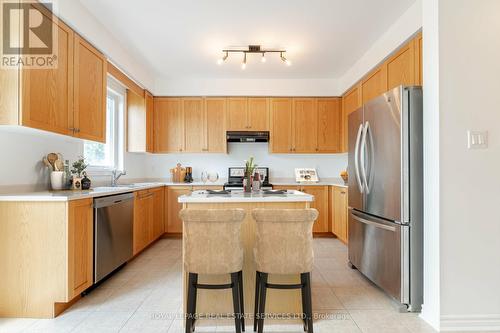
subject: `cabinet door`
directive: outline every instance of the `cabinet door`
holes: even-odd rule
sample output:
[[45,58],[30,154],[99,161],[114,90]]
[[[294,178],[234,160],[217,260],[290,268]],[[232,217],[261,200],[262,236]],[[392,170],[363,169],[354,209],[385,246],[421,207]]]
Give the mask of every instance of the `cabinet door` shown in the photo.
[[248,128],[253,131],[269,131],[269,98],[248,98]]
[[92,199],[82,199],[68,202],[68,294],[68,299],[74,298],[93,284],[93,211],[92,207],[93,203]]
[[134,205],[133,237],[133,251],[134,255],[138,253],[142,250],[149,244],[151,237],[150,226],[152,218],[152,194],[148,192],[148,190],[141,191],[135,192]]
[[387,67],[385,63],[378,68],[370,74],[367,78],[363,80],[362,85],[362,100],[363,104],[372,99],[379,96],[387,91]]
[[168,187],[168,205],[167,212],[168,216],[167,231],[169,233],[182,233],[182,220],[178,217],[179,213],[182,208],[182,204],[178,203],[178,197],[185,194],[189,194],[191,192],[189,187]]
[[293,151],[299,153],[313,153],[318,151],[317,139],[318,119],[317,100],[313,98],[295,98],[293,104],[293,126],[294,130],[293,147]]
[[74,126],[76,130],[75,136],[84,139],[106,143],[106,107],[107,85],[107,61],[103,54],[93,47],[87,42],[77,35],[75,35],[74,50]]
[[164,234],[165,230],[164,229],[164,187],[152,189],[149,192],[153,194],[152,198],[153,204],[152,227],[151,229],[152,233],[151,240],[153,241]]
[[206,113],[205,115],[206,119],[205,123],[206,131],[206,143],[203,151],[222,153],[227,153],[226,132],[226,98],[207,98],[205,102]]
[[411,41],[404,46],[394,55],[389,58],[386,63],[387,69],[387,86],[388,90],[389,90],[400,85],[416,85],[415,74],[415,58],[414,43],[415,42]]
[[154,142],[155,152],[159,153],[180,152],[183,150],[183,135],[184,137],[183,126],[184,122],[183,118],[182,107],[180,98],[154,98]]
[[141,95],[138,95],[131,90],[127,89],[127,152],[145,152],[147,144],[147,130],[146,125],[147,119],[145,98]]
[[423,48],[422,33],[419,33],[415,38],[413,42],[414,42],[415,46],[414,45],[415,59],[415,81],[417,85],[423,85],[423,76],[422,69],[423,71],[422,54]]
[[269,148],[271,153],[291,153],[293,148],[292,135],[292,98],[274,98],[270,100],[271,108],[271,122],[270,141]]
[[[57,67],[53,69],[26,69],[21,71],[21,99],[22,125],[61,134],[68,135],[73,135],[74,122],[73,115],[73,65],[74,33],[70,28],[60,21],[53,23],[57,32],[58,42]],[[50,18],[52,14],[42,11],[43,14]]]
[[247,106],[247,98],[228,98],[228,116],[227,131],[249,131],[248,125]]
[[349,114],[355,111],[362,106],[362,88],[361,83],[359,83],[346,93],[342,98],[342,102],[343,124],[343,132],[344,130],[343,139],[343,152],[348,152],[348,139],[347,141],[348,133],[348,118]]
[[342,152],[343,148],[343,126],[344,128],[341,104],[341,98],[322,98],[317,100],[318,117],[317,146],[319,152],[328,153],[337,153]]
[[338,239],[347,244],[348,234],[348,226],[347,217],[348,211],[347,204],[348,200],[347,195],[347,188],[333,186],[332,204],[332,211],[333,215],[332,220],[333,223],[332,228],[332,232],[336,235]]
[[147,91],[145,92],[146,106],[146,151],[152,153],[154,150],[154,98],[152,94]]
[[313,232],[320,233],[328,232],[328,223],[329,219],[328,212],[328,186],[301,186],[302,191],[315,197],[314,201],[311,204],[311,208],[314,208],[318,210],[319,214],[318,218],[313,227]]
[[202,152],[205,146],[205,140],[206,134],[204,109],[203,104],[203,98],[183,98],[182,101],[183,109],[185,141],[184,146],[184,151],[189,152]]

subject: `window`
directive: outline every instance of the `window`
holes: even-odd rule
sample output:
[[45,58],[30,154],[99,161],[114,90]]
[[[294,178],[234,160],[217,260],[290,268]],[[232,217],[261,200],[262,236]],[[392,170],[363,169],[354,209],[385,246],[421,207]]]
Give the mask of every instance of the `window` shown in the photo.
[[119,89],[114,89],[108,85],[107,98],[106,144],[89,141],[84,141],[84,156],[89,166],[89,173],[109,172],[114,169],[123,170],[124,127],[124,93]]

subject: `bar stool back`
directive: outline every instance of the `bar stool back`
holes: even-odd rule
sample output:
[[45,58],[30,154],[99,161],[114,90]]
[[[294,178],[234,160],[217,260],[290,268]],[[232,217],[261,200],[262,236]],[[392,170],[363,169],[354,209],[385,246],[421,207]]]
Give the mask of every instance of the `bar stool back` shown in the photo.
[[[313,239],[312,232],[313,224],[318,216],[318,211],[314,209],[254,209],[251,214],[256,222],[256,238],[254,252],[256,267],[256,293],[254,315],[254,331],[258,328],[258,332],[262,333],[265,314],[265,305],[267,288],[282,289],[301,289],[304,325],[304,330],[313,333],[310,273],[313,267]],[[280,285],[268,283],[268,274],[300,274],[302,283],[295,285]]]
[[[242,279],[243,255],[243,246],[241,238],[241,226],[246,214],[243,209],[208,209],[204,210],[182,209],[179,214],[184,223],[184,267],[189,276],[188,281],[188,289],[186,323],[186,333],[194,332],[194,324],[196,317],[196,307],[197,289],[232,289],[236,332],[240,333],[244,326],[243,290]],[[230,274],[232,283],[219,285],[198,284],[198,274]]]

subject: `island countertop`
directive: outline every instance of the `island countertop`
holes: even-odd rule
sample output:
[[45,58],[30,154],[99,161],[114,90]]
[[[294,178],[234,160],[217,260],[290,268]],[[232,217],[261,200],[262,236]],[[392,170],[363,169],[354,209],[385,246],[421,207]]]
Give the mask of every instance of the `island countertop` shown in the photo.
[[295,190],[289,190],[284,194],[266,194],[262,192],[257,192],[245,193],[241,191],[235,192],[231,192],[228,194],[211,194],[204,190],[194,191],[189,194],[180,196],[178,199],[178,203],[232,203],[239,202],[243,203],[258,202],[310,202],[314,201],[314,196]]

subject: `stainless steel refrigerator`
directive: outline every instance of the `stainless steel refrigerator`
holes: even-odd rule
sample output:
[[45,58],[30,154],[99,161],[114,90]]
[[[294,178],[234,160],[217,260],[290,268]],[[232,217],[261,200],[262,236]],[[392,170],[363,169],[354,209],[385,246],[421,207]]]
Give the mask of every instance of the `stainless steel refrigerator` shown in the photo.
[[362,273],[410,311],[420,311],[423,300],[423,168],[422,87],[402,87],[394,89],[368,102],[361,108],[348,116],[348,132],[349,152],[348,156],[349,194],[348,256],[351,265]]

